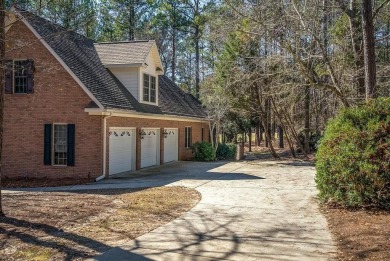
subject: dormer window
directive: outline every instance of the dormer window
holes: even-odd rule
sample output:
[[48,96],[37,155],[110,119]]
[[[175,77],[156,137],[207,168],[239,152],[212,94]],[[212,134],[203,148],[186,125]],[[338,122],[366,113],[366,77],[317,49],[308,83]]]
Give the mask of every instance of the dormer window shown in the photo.
[[156,103],[156,77],[146,74],[144,74],[143,77],[144,78],[143,85],[143,101],[146,102]]

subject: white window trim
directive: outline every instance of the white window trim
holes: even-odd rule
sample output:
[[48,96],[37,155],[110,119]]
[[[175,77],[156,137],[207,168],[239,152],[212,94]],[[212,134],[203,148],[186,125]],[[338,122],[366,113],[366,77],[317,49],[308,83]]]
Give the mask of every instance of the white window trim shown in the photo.
[[[140,93],[139,97],[140,97],[139,101],[142,103],[151,105],[155,105],[159,106],[158,105],[159,98],[158,100],[159,94],[159,80],[158,75],[154,74],[151,74],[142,70],[140,70],[140,75],[141,73],[140,80]],[[156,102],[144,101],[144,74],[155,77],[156,81]],[[150,88],[150,81],[149,83],[149,90]]]
[[[68,123],[53,123],[52,126],[52,135],[51,144],[52,144],[51,146],[52,150],[51,154],[52,160],[52,166],[59,167],[66,167],[69,165],[65,164],[67,165],[56,164],[54,163],[55,161],[55,156],[54,145],[55,147],[54,140],[54,133],[55,125],[63,125],[68,126]],[[68,154],[67,156],[67,161],[68,159]],[[68,140],[67,141],[68,143]]]

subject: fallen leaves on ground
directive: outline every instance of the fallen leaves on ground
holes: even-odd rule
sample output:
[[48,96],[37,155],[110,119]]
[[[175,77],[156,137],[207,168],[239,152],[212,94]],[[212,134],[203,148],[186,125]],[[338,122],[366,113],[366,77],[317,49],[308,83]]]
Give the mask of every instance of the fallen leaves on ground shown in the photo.
[[80,260],[94,256],[116,246],[120,245],[169,222],[192,208],[200,199],[200,195],[196,190],[182,187],[161,187],[157,188],[130,190],[106,190],[63,192],[23,192],[3,194],[3,207],[7,216],[0,218],[0,260]]

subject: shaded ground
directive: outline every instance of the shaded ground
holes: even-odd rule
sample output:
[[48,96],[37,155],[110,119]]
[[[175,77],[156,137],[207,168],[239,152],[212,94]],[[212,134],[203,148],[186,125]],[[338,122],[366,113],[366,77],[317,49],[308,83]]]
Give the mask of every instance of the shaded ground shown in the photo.
[[60,186],[75,185],[86,184],[94,181],[94,179],[90,178],[64,178],[60,179],[50,178],[25,178],[21,177],[17,178],[4,178],[3,176],[2,181],[2,187],[7,188],[16,188],[39,187],[49,187]]
[[372,261],[383,260],[390,260],[390,212],[380,211],[366,211],[362,210],[356,211],[351,211],[343,209],[332,208],[328,208],[324,206],[322,210],[328,221],[330,230],[334,236],[337,243],[339,252],[338,253],[339,260],[368,260]]
[[124,243],[171,221],[190,209],[200,200],[200,195],[195,190],[181,187],[167,187],[162,188],[123,190],[99,190],[68,192],[41,192],[7,193],[3,194],[3,205],[7,217],[0,219],[0,260],[75,260],[87,258],[106,251],[111,248]]

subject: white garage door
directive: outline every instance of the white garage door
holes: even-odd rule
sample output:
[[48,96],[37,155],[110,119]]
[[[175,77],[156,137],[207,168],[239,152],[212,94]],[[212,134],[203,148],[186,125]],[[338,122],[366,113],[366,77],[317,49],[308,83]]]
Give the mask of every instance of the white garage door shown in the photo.
[[143,135],[142,134],[141,143],[141,168],[158,165],[159,155],[159,129],[142,129],[141,131]]
[[164,132],[164,163],[178,160],[178,129],[165,129]]
[[111,175],[123,172],[130,171],[135,169],[135,131],[132,129],[110,129],[109,134],[109,174]]

